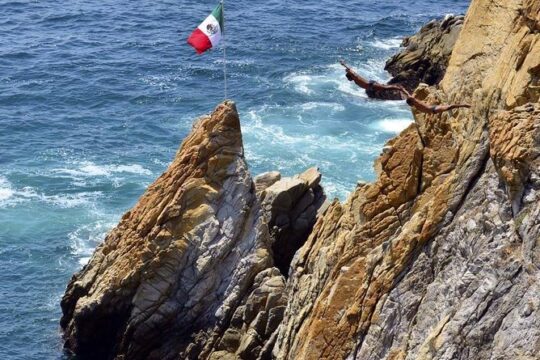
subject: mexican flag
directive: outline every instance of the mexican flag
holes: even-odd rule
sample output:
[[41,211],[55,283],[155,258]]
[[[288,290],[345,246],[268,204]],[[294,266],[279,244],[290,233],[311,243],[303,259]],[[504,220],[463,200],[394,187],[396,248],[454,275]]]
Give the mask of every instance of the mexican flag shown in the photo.
[[213,47],[217,46],[221,39],[224,31],[223,22],[223,5],[221,2],[212,12],[191,34],[187,41],[190,45],[194,47],[198,54],[200,54]]

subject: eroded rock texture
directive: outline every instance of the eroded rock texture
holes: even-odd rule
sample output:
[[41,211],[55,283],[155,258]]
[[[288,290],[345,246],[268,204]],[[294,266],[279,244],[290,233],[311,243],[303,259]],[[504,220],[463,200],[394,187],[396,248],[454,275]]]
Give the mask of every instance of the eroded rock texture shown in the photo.
[[[133,209],[124,215],[120,223],[96,250],[88,265],[72,279],[62,300],[63,315],[61,324],[65,331],[66,347],[83,358],[169,359],[182,358],[219,358],[224,355],[248,359],[255,358],[281,321],[286,297],[283,293],[285,279],[273,265],[272,246],[275,240],[269,235],[268,222],[275,208],[268,204],[266,217],[244,160],[239,118],[233,102],[226,102],[218,107],[212,115],[199,119],[167,171],[151,185]],[[304,185],[289,202],[290,207],[304,215],[308,206],[315,206],[315,213],[319,205],[301,200],[311,196],[318,184],[310,184],[303,180]],[[275,197],[287,196],[287,188],[274,190]],[[315,214],[310,211],[305,218],[314,224]],[[307,235],[303,239],[290,239],[303,244]]]
[[103,245],[98,248],[87,266],[73,278],[62,301],[63,312],[62,325],[65,329],[68,348],[83,356],[104,358],[121,355],[135,359],[175,357],[182,352],[188,354],[200,352],[208,337],[208,330],[229,319],[240,294],[248,288],[257,272],[269,267],[269,235],[260,215],[260,209],[243,157],[239,120],[233,104],[227,103],[220,106],[212,116],[200,119],[168,170],[151,186],[132,210],[124,215],[120,223],[107,237]]
[[309,235],[315,223],[317,212],[321,207],[326,199],[320,182],[322,176],[316,168],[310,168],[303,173],[293,177],[280,179],[263,190],[261,194],[264,208],[269,215],[269,225],[274,241],[272,248],[275,262],[275,266],[279,268],[283,275],[287,276],[290,264],[297,250],[302,246]]
[[414,113],[415,122],[387,144],[375,165],[377,180],[370,184],[360,183],[343,204],[336,200],[324,208],[319,173],[315,168],[288,179],[275,172],[261,175],[253,183],[244,161],[238,115],[231,102],[223,103],[212,115],[199,120],[168,170],[154,183],[97,250],[88,265],[71,280],[62,302],[66,346],[84,358],[151,359],[471,359],[537,359],[540,348],[540,2],[536,0],[473,0],[439,86],[418,85],[414,95],[429,103],[471,103],[471,109],[460,109],[438,115]]

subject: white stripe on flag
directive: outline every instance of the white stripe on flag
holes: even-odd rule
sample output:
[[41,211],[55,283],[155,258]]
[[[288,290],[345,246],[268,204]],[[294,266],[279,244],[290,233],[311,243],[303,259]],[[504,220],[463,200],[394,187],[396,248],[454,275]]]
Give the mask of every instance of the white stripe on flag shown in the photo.
[[218,21],[213,15],[209,15],[198,27],[210,40],[213,48],[220,42],[222,36],[221,33],[221,29]]

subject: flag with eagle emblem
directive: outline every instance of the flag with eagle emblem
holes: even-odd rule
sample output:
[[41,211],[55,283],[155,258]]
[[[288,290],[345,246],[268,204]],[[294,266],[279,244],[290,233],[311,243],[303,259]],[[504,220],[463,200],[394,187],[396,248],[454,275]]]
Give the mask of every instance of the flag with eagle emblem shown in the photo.
[[223,5],[221,2],[204,21],[192,32],[187,41],[194,48],[199,55],[211,48],[216,46],[222,38],[224,29],[223,24]]

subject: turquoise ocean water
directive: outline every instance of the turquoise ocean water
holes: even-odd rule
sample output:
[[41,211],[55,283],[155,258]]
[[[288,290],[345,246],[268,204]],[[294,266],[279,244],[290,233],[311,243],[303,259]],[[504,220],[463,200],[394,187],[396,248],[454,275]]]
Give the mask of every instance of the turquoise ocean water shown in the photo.
[[[216,1],[45,0],[41,1],[0,1],[0,211],[0,359],[59,359],[62,353],[58,323],[60,315],[59,300],[72,273],[81,267],[107,232],[166,167],[197,116],[212,110],[223,97],[222,49],[199,56],[185,43],[187,36],[211,11]],[[358,1],[237,1],[226,2],[226,18],[229,97],[236,101],[241,116],[247,161],[253,174],[276,169],[289,176],[315,164],[324,174],[323,184],[330,195],[344,199],[358,179],[373,180],[372,164],[385,142],[410,123],[412,115],[403,103],[371,100],[345,79],[337,60],[342,57],[367,77],[385,81],[384,60],[397,51],[402,37],[416,31],[427,20],[450,13],[464,13],[468,0]]]

